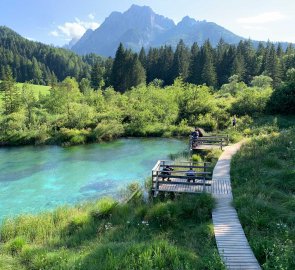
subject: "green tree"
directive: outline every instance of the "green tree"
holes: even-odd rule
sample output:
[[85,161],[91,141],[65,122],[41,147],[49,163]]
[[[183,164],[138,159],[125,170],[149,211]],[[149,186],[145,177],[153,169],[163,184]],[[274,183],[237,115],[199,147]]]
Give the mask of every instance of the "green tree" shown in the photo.
[[92,68],[91,75],[91,87],[96,90],[99,89],[100,89],[105,85],[104,78],[105,70],[104,66],[101,66],[97,61]]
[[4,101],[5,113],[8,114],[15,112],[16,112],[20,105],[20,97],[18,89],[17,89],[15,81],[13,77],[11,69],[8,66],[5,71],[5,73],[3,77],[3,81],[0,84],[0,91],[3,91],[4,93],[3,97]]
[[37,100],[32,89],[32,87],[30,84],[26,83],[24,83],[22,88],[21,97],[21,101],[23,106],[24,106],[27,118],[28,118],[27,126],[29,127],[33,125],[33,112],[36,105]]
[[281,81],[281,73],[282,71],[280,63],[277,56],[276,51],[274,44],[269,44],[264,57],[264,65],[263,63],[264,69],[263,74],[268,76],[272,78],[273,82],[273,86],[274,88],[278,87]]
[[126,52],[124,48],[122,43],[121,42],[117,50],[112,68],[111,81],[111,83],[115,89],[121,92],[125,91],[126,90],[125,80],[125,74],[126,76],[125,70],[126,64],[125,66],[126,56]]
[[190,53],[190,52],[186,45],[185,45],[183,40],[180,40],[176,48],[176,50],[174,54],[174,57],[172,69],[172,74],[173,78],[180,76],[185,80],[186,80],[189,74]]
[[214,60],[214,52],[209,41],[210,40],[206,41],[202,47],[201,52],[201,60],[203,64],[201,76],[202,80],[202,82],[207,84],[209,86],[217,87],[217,77]]
[[199,47],[197,43],[194,43],[191,48],[191,53],[190,60],[189,71],[188,82],[196,84],[200,84],[201,82],[201,72],[202,68],[200,60],[200,51]]
[[268,108],[270,112],[275,113],[290,114],[291,115],[295,113],[295,70],[294,68],[287,70],[287,78],[286,80],[280,87],[276,88],[272,95],[268,105]]
[[133,54],[130,50],[125,50],[122,44],[120,44],[117,50],[112,70],[112,83],[114,87],[117,91],[124,92],[134,86],[136,86],[142,83],[145,83],[146,79],[145,71],[143,67],[138,58],[137,54]]

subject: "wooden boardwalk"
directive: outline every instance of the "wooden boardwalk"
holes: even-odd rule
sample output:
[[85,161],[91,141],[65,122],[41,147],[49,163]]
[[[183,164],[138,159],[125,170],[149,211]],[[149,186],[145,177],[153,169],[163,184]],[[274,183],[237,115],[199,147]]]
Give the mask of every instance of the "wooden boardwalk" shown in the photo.
[[215,237],[219,253],[227,268],[231,270],[248,270],[261,269],[249,245],[240,222],[236,211],[232,205],[232,196],[230,178],[230,164],[231,158],[239,149],[242,143],[239,143],[234,145],[225,147],[225,150],[218,160],[213,172],[211,192],[216,200],[216,206],[212,214]]
[[229,136],[227,135],[213,135],[209,136],[204,136],[196,138],[194,139],[191,135],[190,138],[189,143],[189,147],[190,151],[197,150],[204,150],[216,148],[222,149],[229,144]]
[[[161,192],[189,193],[198,193],[207,192],[211,193],[212,175],[209,169],[211,164],[208,162],[177,162],[171,161],[159,160],[156,164],[152,170],[152,190],[155,197]],[[193,172],[193,176],[189,176],[188,171]]]

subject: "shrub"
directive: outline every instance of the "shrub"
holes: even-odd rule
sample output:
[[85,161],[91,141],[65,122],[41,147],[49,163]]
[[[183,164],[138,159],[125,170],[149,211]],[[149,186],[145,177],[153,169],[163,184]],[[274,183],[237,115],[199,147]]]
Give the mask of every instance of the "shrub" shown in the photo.
[[202,162],[203,161],[201,156],[198,154],[193,154],[192,157],[192,161],[197,162]]
[[116,206],[117,202],[111,198],[102,198],[93,205],[91,210],[90,212],[92,217],[97,218],[101,218],[108,217],[114,207]]
[[26,244],[26,240],[23,237],[19,236],[15,238],[6,243],[5,247],[9,252],[11,255],[15,255],[21,252],[23,248]]
[[217,120],[212,116],[213,115],[208,113],[204,115],[199,115],[197,121],[194,122],[194,125],[200,127],[201,127],[208,131],[212,131],[217,129],[218,125]]

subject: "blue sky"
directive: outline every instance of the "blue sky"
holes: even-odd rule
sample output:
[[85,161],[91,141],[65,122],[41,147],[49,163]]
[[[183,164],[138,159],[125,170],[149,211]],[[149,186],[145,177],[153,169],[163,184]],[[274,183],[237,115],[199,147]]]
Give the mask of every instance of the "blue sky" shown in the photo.
[[247,38],[258,40],[266,40],[295,42],[295,0],[1,0],[0,11],[0,25],[5,25],[11,28],[23,36],[27,38],[49,44],[61,46],[73,38],[78,38],[84,33],[87,28],[96,29],[112,11],[117,11],[124,12],[133,4],[150,6],[156,13],[172,19],[177,23],[186,15],[199,20],[213,21],[237,34]]

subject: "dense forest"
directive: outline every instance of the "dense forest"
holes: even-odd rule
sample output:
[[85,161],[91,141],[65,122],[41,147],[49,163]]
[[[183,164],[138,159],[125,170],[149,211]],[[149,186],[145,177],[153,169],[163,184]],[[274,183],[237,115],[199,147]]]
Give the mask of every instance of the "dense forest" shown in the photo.
[[30,41],[22,37],[13,31],[6,27],[0,27],[0,78],[2,80],[8,66],[12,70],[14,78],[19,82],[31,81],[36,84],[40,84],[49,85],[51,81],[61,81],[68,76],[74,77],[78,80],[84,77],[89,77],[91,66],[74,53],[67,50],[46,45],[38,42]]
[[[170,47],[151,48],[147,53],[143,49],[137,54],[119,45],[114,59],[105,59],[93,54],[80,57],[68,51],[26,40],[4,26],[0,30],[0,67],[1,72],[0,93],[0,141],[4,144],[33,144],[46,143],[75,144],[105,140],[120,136],[165,136],[186,135],[192,126],[200,126],[211,132],[229,127],[231,115],[237,115],[241,122],[240,128],[246,128],[246,124],[251,122],[251,116],[276,113],[295,114],[295,49],[290,45],[285,51],[271,43],[261,44],[255,50],[250,41],[242,41],[237,45],[228,45],[221,40],[216,48],[211,47],[209,40],[200,48],[196,43],[189,49],[181,40],[175,51]],[[38,84],[47,84],[52,87],[49,94],[35,92],[29,83],[24,83],[21,90],[16,86],[16,81],[27,81]]]
[[[268,76],[272,78],[272,86],[277,87],[286,77],[286,71],[291,68],[295,67],[295,51],[291,44],[284,52],[280,44],[276,45],[272,43],[260,43],[255,50],[251,41],[242,41],[237,45],[230,45],[225,43],[221,40],[215,49],[211,46],[210,41],[206,41],[200,48],[196,42],[191,48],[187,47],[181,39],[174,52],[171,46],[156,48],[152,48],[146,53],[143,48],[138,55],[133,53],[129,50],[124,49],[121,43],[118,49],[114,60],[112,85],[119,91],[123,91],[135,85],[139,82],[145,82],[149,83],[155,81],[162,85],[171,85],[177,76],[181,76],[187,82],[199,85],[205,84],[216,89],[227,83],[229,78],[233,75],[237,75],[239,80],[245,82],[248,86],[255,76],[262,75]],[[133,75],[137,79],[130,77],[128,68],[132,65]],[[130,63],[131,55],[135,58],[138,58],[138,63],[134,60]]]
[[67,76],[74,77],[79,83],[83,78],[90,79],[92,88],[97,89],[104,89],[112,85],[116,91],[123,92],[142,83],[154,83],[162,86],[171,85],[177,77],[181,76],[184,81],[198,85],[205,84],[217,89],[227,82],[232,75],[237,75],[239,80],[249,85],[255,76],[264,75],[272,78],[272,86],[276,88],[280,83],[286,79],[287,70],[295,67],[295,49],[291,43],[285,51],[280,44],[260,42],[255,48],[251,40],[243,41],[236,45],[226,44],[222,39],[214,49],[208,40],[201,47],[196,43],[189,49],[181,39],[175,50],[170,46],[163,46],[159,48],[151,48],[146,52],[143,48],[138,55],[120,44],[117,50],[115,58],[103,58],[94,54],[85,55],[81,57],[67,50],[50,46],[27,40],[6,27],[0,27],[0,79],[3,79],[8,67],[12,70],[13,77],[19,82],[31,81],[36,84],[50,85],[57,81],[62,82]]

